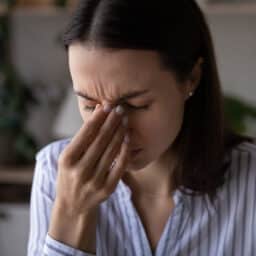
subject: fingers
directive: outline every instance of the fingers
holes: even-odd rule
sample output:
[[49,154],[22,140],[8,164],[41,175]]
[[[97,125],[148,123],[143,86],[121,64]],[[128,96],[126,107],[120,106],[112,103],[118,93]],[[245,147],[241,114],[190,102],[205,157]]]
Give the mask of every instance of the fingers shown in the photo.
[[130,158],[129,145],[129,141],[125,142],[126,141],[123,141],[121,147],[120,153],[116,160],[116,162],[113,168],[109,173],[107,176],[104,186],[105,186],[105,189],[111,193],[114,191],[119,181],[122,177],[126,170],[126,169],[128,166]]
[[108,114],[103,111],[102,112],[102,107],[98,104],[92,115],[88,120],[88,121],[84,123],[77,133],[72,139],[60,156],[60,160],[63,160],[66,164],[70,165],[74,163],[79,160],[81,156],[85,152],[96,136],[100,128],[105,120]]
[[[94,208],[109,197],[110,193],[112,193],[125,170],[128,160],[128,144],[123,142],[124,136],[128,127],[123,127],[121,123],[124,115],[116,113],[116,108],[109,113],[103,111],[102,107],[97,107],[92,116],[80,129],[61,154],[58,160],[58,168],[57,191],[57,196],[71,211],[80,213],[86,210]],[[109,168],[115,157],[117,161],[115,166],[110,173]]]
[[91,144],[87,150],[86,154],[84,154],[79,163],[80,167],[88,170],[85,174],[84,178],[86,179],[87,178],[91,176],[95,171],[94,169],[101,159],[101,158],[108,146],[111,142],[116,131],[116,130],[120,123],[122,119],[122,115],[116,112],[117,107],[116,109],[115,107],[109,114],[107,118],[102,126],[98,132],[98,133],[94,140]]
[[119,125],[119,126],[116,131],[113,138],[110,143],[107,147],[102,157],[98,163],[95,169],[94,180],[94,184],[97,184],[99,188],[105,182],[106,176],[107,175],[111,165],[119,152],[120,152],[121,146],[125,135],[126,129],[124,125]]

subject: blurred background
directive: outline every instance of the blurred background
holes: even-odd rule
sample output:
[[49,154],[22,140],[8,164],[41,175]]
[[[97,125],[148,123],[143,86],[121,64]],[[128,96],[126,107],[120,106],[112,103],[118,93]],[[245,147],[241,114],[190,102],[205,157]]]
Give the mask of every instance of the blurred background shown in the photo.
[[[0,0],[0,252],[1,256],[25,256],[29,229],[29,208],[30,192],[36,151],[55,140],[72,136],[79,128],[82,123],[78,110],[75,97],[71,92],[72,87],[68,69],[66,53],[61,44],[61,36],[76,1],[68,0]],[[211,0],[198,0],[210,27],[215,45],[216,55],[225,98],[225,112],[233,128],[239,133],[256,136],[256,8],[256,0]]]

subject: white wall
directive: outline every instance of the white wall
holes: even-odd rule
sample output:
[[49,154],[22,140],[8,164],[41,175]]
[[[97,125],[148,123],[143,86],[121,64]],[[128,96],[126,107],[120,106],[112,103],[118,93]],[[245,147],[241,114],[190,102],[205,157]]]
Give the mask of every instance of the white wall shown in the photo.
[[6,217],[6,219],[0,219],[0,256],[23,256],[27,255],[27,247],[29,232],[29,205],[24,203],[20,204],[4,204],[0,203],[0,213]]
[[60,36],[68,20],[68,14],[64,11],[59,12],[52,10],[39,10],[19,9],[18,11],[14,11],[11,17],[11,50],[12,60],[18,72],[25,81],[33,86],[35,92],[43,103],[40,107],[31,108],[30,118],[28,121],[28,127],[42,146],[48,143],[52,138],[52,127],[59,109],[61,101],[64,96],[64,91],[69,85],[69,74],[66,53],[60,42]]
[[252,103],[256,104],[256,29],[256,10],[254,14],[249,14],[245,15],[237,14],[212,14],[207,15],[208,22],[212,33],[216,51],[218,65],[223,88],[225,92],[235,94]]

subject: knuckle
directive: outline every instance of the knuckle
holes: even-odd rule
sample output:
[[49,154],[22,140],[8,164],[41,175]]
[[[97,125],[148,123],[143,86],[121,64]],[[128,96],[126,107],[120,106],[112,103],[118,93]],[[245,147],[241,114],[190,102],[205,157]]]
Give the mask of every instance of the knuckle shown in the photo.
[[115,169],[119,170],[120,168],[120,161],[118,160],[119,161],[115,161]]
[[58,164],[62,166],[66,166],[70,165],[72,160],[71,159],[70,153],[67,151],[63,151],[59,156],[58,160]]
[[110,187],[106,186],[104,186],[102,190],[102,195],[106,197],[106,198],[112,193],[112,189]]
[[96,186],[95,182],[91,181],[87,183],[86,187],[86,191],[89,193],[93,193],[97,191],[97,184]]
[[77,170],[79,169],[75,168],[71,170],[69,170],[69,175],[70,181],[77,185],[81,183],[82,178],[81,173]]
[[109,196],[109,192],[104,189],[100,192],[100,195],[101,199],[106,200]]

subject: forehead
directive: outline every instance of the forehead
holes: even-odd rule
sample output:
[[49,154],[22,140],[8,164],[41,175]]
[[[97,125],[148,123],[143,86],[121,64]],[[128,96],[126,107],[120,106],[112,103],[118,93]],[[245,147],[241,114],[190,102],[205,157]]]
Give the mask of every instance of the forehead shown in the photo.
[[74,86],[77,89],[91,90],[100,95],[104,91],[115,94],[120,92],[124,93],[129,89],[137,90],[146,89],[151,89],[154,80],[156,80],[162,70],[159,57],[157,53],[152,51],[136,50],[113,50],[98,48],[90,48],[78,43],[77,44],[71,45],[69,49],[69,63],[70,71]]
[[[114,49],[98,48],[88,47],[80,43],[74,43],[69,48],[69,63],[71,68],[85,71],[86,70],[91,73],[97,72],[116,71],[123,71],[119,73],[133,75],[139,73],[152,71],[156,71],[162,68],[160,64],[160,58],[158,53],[154,51],[142,50],[123,49],[119,50]],[[101,67],[101,69],[98,68]]]

